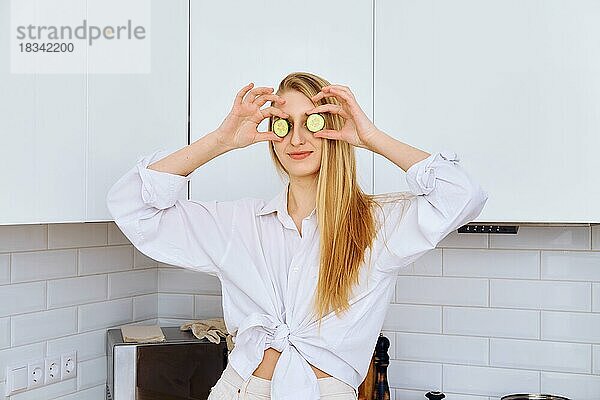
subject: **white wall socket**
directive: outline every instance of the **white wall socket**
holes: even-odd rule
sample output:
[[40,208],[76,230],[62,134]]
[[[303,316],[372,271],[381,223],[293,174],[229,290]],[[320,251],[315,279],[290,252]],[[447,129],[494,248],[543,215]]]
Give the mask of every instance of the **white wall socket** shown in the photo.
[[61,380],[69,379],[77,376],[77,362],[76,351],[61,355],[61,369],[62,373]]
[[29,389],[39,387],[44,385],[44,362],[39,361],[37,362],[33,362],[28,364],[28,384],[27,388]]
[[8,396],[65,380],[77,377],[77,350],[72,350],[61,355],[55,355],[39,360],[35,360],[23,361],[19,364],[7,365],[6,370],[5,395]]
[[44,368],[45,378],[44,383],[47,384],[58,382],[61,380],[61,361],[60,356],[51,357],[45,358],[45,370]]

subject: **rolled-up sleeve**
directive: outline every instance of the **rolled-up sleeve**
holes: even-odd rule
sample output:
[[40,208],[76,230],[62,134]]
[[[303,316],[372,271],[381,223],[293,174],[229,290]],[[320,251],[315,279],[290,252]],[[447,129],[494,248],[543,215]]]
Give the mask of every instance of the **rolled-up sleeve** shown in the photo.
[[377,267],[384,272],[397,272],[398,269],[411,264],[430,250],[434,249],[441,240],[454,230],[472,221],[480,215],[488,198],[488,193],[463,169],[455,152],[443,149],[412,165],[406,172],[406,179],[410,192],[406,200],[398,200],[384,205],[384,219],[382,227],[384,246],[377,263]]
[[164,149],[160,149],[151,154],[140,157],[134,166],[109,189],[106,199],[107,207],[115,222],[122,232],[139,251],[156,261],[210,274],[216,276],[220,276],[221,261],[225,254],[231,237],[237,204],[235,201],[199,201],[187,200],[187,182],[191,179],[191,175],[185,176],[148,169],[148,165],[169,155]]

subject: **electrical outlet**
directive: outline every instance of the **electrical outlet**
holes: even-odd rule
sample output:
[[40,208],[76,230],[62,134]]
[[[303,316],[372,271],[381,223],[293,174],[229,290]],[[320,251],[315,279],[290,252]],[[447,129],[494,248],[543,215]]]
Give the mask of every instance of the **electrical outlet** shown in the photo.
[[44,386],[44,361],[38,361],[34,362],[28,364],[28,389]]
[[61,380],[61,362],[60,357],[56,356],[54,357],[50,357],[45,359],[45,379],[44,383],[47,384],[58,382]]
[[61,358],[61,367],[62,373],[61,380],[69,379],[77,376],[77,363],[76,350],[62,355]]

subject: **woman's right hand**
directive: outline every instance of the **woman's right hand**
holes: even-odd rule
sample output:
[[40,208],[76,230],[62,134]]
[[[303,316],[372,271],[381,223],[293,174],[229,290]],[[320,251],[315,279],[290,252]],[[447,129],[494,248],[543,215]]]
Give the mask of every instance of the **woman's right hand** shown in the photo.
[[242,88],[236,95],[231,111],[226,117],[217,130],[219,133],[219,141],[225,146],[230,149],[242,148],[257,142],[264,141],[282,141],[283,139],[277,136],[273,131],[259,132],[257,128],[261,121],[271,116],[277,116],[288,119],[289,115],[281,110],[272,106],[262,109],[261,108],[266,102],[270,100],[276,103],[283,104],[286,100],[276,94],[272,94],[273,88],[267,87],[258,87],[251,89],[254,83],[250,83]]

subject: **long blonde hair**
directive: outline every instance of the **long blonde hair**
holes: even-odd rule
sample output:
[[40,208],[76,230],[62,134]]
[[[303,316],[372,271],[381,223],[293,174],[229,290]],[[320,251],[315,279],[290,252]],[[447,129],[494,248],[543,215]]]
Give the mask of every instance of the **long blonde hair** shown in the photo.
[[[376,236],[378,228],[372,205],[378,204],[379,195],[364,194],[357,181],[356,159],[354,146],[344,141],[324,139],[322,144],[321,165],[317,180],[316,212],[320,231],[320,258],[319,275],[314,303],[314,310],[320,325],[321,319],[333,309],[337,315],[348,309],[352,287],[359,282],[359,271],[369,247],[371,255],[373,241]],[[289,90],[296,90],[310,98],[319,92],[323,86],[331,85],[328,81],[316,75],[306,72],[294,72],[286,76],[280,83],[275,93],[280,95]],[[335,114],[327,112],[323,114],[325,121],[325,129],[341,129],[343,125],[343,118]],[[278,174],[285,179],[288,175],[276,154],[272,143],[269,144],[270,154]],[[322,104],[340,104],[334,97],[326,97],[315,103],[315,106]],[[274,118],[269,118],[269,128],[271,131]]]

